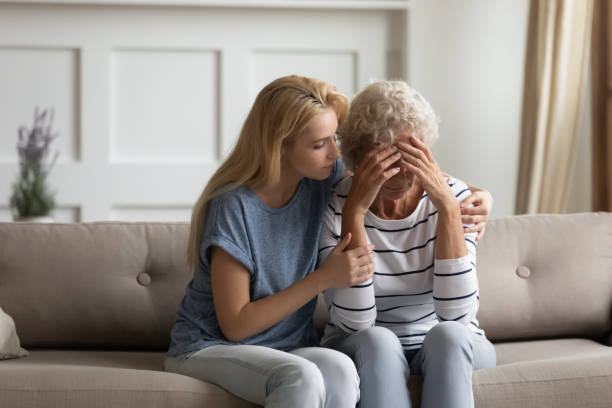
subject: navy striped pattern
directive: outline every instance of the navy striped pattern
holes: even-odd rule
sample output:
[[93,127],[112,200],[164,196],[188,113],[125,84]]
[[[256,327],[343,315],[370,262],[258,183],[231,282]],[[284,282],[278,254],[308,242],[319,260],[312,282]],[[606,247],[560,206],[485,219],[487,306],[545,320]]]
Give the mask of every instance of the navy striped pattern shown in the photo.
[[[479,302],[476,268],[476,234],[465,234],[465,243],[468,255],[464,258],[440,260],[435,259],[436,235],[438,212],[427,194],[423,194],[416,209],[408,218],[400,220],[382,220],[369,212],[366,216],[364,225],[368,241],[376,245],[375,271],[372,280],[344,289],[326,291],[325,297],[330,313],[330,325],[350,333],[376,325],[387,327],[396,333],[403,347],[408,350],[420,348],[427,333],[437,323],[443,321],[457,321],[467,325],[478,334],[484,335],[476,318]],[[340,240],[342,209],[349,191],[351,179],[347,178],[337,185],[325,218],[319,246],[321,263]],[[464,182],[450,178],[446,181],[459,202],[470,195],[470,191]]]

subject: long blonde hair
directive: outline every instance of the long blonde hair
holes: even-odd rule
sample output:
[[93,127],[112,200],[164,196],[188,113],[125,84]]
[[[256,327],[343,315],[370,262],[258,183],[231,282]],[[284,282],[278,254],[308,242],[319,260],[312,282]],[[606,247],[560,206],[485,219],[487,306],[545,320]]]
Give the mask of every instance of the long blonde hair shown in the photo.
[[311,119],[316,115],[330,108],[334,110],[340,124],[346,115],[348,102],[344,96],[336,91],[335,86],[315,79],[293,75],[276,79],[260,91],[244,123],[238,140],[232,152],[210,179],[193,208],[187,251],[187,266],[194,272],[199,266],[199,248],[208,204],[213,198],[243,185],[255,189],[270,186],[280,180],[281,166],[281,154],[283,143],[291,143],[303,132]]

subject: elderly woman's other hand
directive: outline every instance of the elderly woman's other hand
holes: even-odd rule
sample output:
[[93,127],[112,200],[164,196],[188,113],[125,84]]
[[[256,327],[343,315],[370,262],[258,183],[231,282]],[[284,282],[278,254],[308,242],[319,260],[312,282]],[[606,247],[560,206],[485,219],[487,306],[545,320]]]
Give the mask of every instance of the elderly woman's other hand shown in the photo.
[[348,198],[344,208],[349,211],[353,210],[358,211],[362,216],[366,213],[376,197],[382,185],[389,179],[398,173],[401,169],[395,163],[401,159],[401,155],[396,146],[394,146],[372,150],[365,155],[356,169],[354,173]]
[[465,224],[474,224],[473,226],[463,230],[467,233],[477,232],[478,234],[475,240],[479,240],[484,234],[486,225],[493,203],[493,198],[490,192],[471,187],[473,193],[461,202],[461,206],[462,222]]
[[455,197],[447,183],[442,172],[428,147],[420,140],[414,136],[410,136],[410,143],[397,143],[402,155],[402,164],[408,167],[409,171],[413,173],[438,210],[441,210],[443,206],[459,207]]

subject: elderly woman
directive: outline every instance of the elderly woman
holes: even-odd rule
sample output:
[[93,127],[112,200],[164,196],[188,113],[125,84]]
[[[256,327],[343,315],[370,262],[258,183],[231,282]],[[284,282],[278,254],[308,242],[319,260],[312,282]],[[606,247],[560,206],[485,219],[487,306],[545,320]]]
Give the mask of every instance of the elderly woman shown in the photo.
[[355,363],[361,379],[361,407],[410,407],[410,401],[406,381],[410,374],[421,374],[424,378],[421,406],[426,407],[473,407],[472,370],[495,366],[496,356],[493,346],[487,339],[476,318],[479,302],[479,295],[476,271],[476,233],[467,232],[470,225],[463,225],[460,212],[460,202],[471,193],[465,182],[443,175],[428,147],[438,136],[438,120],[429,103],[416,91],[401,81],[383,81],[372,84],[356,96],[340,132],[341,148],[346,164],[355,174],[337,185],[326,215],[319,245],[321,260],[327,257],[342,235],[351,234],[349,248],[375,244],[374,274],[372,279],[350,288],[325,291],[325,296],[330,312],[330,321],[321,344],[347,353]]

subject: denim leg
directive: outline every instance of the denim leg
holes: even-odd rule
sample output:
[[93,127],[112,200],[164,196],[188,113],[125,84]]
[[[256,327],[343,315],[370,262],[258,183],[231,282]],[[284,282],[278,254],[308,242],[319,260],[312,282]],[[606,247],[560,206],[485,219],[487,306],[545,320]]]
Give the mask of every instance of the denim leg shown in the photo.
[[361,398],[358,407],[363,408],[372,408],[393,407],[406,408],[411,406],[407,386],[407,381],[410,371],[399,340],[395,334],[387,328],[377,326],[352,334],[348,334],[336,328],[328,328],[322,342],[323,346],[333,348],[347,354],[355,363],[360,379]]
[[185,375],[216,384],[239,397],[251,402],[271,408],[292,407],[304,407],[323,408],[325,399],[325,386],[321,372],[316,364],[300,356],[266,347],[247,345],[216,345],[207,347],[194,353],[190,353],[176,357],[166,357],[165,370]]
[[293,350],[290,353],[300,356],[316,364],[322,374],[325,386],[325,408],[354,408],[360,397],[360,380],[354,363],[347,355],[338,351],[320,347],[307,347]]
[[495,366],[496,362],[496,356],[494,347],[485,337],[477,334],[461,323],[452,321],[439,323],[430,330],[426,336],[421,350],[416,354],[410,363],[413,372],[423,374],[422,408],[468,408],[474,406],[472,386],[472,374],[474,370]]

